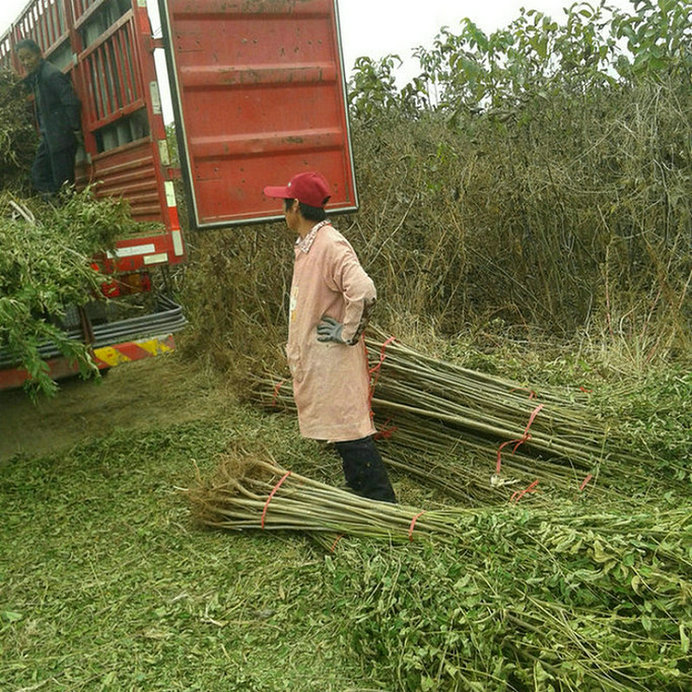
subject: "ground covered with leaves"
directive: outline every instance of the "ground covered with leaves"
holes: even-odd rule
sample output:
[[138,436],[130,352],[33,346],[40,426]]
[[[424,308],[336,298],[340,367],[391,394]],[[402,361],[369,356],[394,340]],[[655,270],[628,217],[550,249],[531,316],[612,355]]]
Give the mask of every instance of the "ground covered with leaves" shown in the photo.
[[[55,452],[5,454],[0,468],[0,673],[7,689],[80,690],[323,690],[686,689],[691,677],[689,639],[692,628],[692,539],[689,479],[654,483],[605,506],[596,492],[549,505],[536,494],[519,503],[469,512],[458,542],[418,540],[399,542],[343,537],[331,551],[300,532],[216,532],[195,524],[182,489],[195,483],[196,466],[203,477],[213,474],[220,457],[235,445],[268,450],[284,467],[342,487],[338,463],[330,450],[298,436],[293,416],[268,414],[236,403],[218,378],[171,357],[116,369],[103,383],[74,381],[62,393],[82,400],[83,437],[71,437],[60,450],[59,420],[55,419]],[[689,424],[689,380],[679,373],[630,380],[627,400],[610,400],[635,435],[640,427],[663,465],[669,455],[690,465],[684,430]],[[183,417],[151,415],[145,423],[146,398],[139,404],[139,425],[124,421],[120,427],[90,426],[100,402],[117,402],[115,390],[130,391],[134,381],[159,378],[174,410],[187,410]],[[444,495],[394,471],[394,485],[402,503],[430,510],[452,506]],[[553,382],[574,380],[573,367],[552,362],[543,368]],[[486,357],[486,366],[503,370],[512,359]],[[661,399],[670,404],[664,425],[656,413]],[[41,404],[58,406],[62,394]],[[18,403],[6,392],[0,404]],[[599,383],[607,399],[609,384]]]

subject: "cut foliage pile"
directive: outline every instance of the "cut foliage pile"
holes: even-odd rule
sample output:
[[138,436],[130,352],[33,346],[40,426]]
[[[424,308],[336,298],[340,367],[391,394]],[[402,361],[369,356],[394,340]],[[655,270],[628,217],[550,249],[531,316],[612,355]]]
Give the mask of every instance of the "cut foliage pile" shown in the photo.
[[7,70],[0,70],[0,191],[13,191],[19,193],[28,191],[29,175],[32,159],[38,144],[37,134],[33,122],[33,115],[26,99],[26,90],[17,76]]
[[90,265],[94,256],[109,249],[119,235],[124,233],[134,225],[126,202],[113,199],[96,200],[89,188],[79,193],[66,194],[56,206],[35,199],[22,200],[7,193],[0,193],[0,349],[4,358],[25,368],[30,374],[32,391],[55,392],[56,385],[48,375],[46,363],[40,358],[39,347],[45,341],[53,342],[62,354],[76,360],[84,376],[93,369],[85,346],[68,338],[58,324],[69,305],[81,306],[97,295],[101,274]]
[[[692,562],[689,547],[692,536],[692,513],[687,509],[655,510],[613,505],[605,512],[568,502],[548,508],[441,509],[428,512],[366,500],[280,468],[270,459],[238,450],[222,457],[216,476],[187,492],[199,519],[208,526],[237,530],[295,530],[321,534],[324,547],[352,564],[350,591],[362,595],[349,609],[351,644],[373,667],[385,669],[400,689],[494,689],[554,685],[554,689],[681,690],[692,684],[689,650],[692,627]],[[406,552],[391,560],[364,560],[358,549],[340,542],[341,535],[423,542],[425,554]]]
[[420,556],[408,550],[391,559],[374,558],[363,565],[361,555],[349,559],[347,546],[340,545],[352,568],[352,592],[362,594],[347,616],[352,646],[378,671],[386,671],[398,690],[468,689],[483,690],[685,690],[692,685],[690,638],[692,630],[692,558],[689,549],[692,533],[692,514],[688,509],[633,508],[630,503],[614,504],[603,510],[568,503],[546,509],[484,509],[459,517],[457,544],[430,545]]

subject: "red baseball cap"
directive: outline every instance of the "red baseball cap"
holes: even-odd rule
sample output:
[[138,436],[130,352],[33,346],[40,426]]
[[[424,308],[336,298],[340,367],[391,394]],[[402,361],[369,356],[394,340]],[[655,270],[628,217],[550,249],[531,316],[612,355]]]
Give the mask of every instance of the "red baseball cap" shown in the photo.
[[264,193],[267,197],[289,199],[295,199],[311,207],[322,208],[326,205],[331,195],[328,183],[322,175],[316,172],[303,172],[294,176],[286,186],[269,186],[264,188]]

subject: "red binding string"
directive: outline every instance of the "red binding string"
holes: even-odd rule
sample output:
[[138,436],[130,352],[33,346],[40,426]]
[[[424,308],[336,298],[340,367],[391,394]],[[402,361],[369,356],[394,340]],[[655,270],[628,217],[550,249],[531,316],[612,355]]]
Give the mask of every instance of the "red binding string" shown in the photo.
[[[369,391],[368,402],[370,410],[370,418],[374,419],[374,414],[372,410],[372,402],[374,395],[375,387],[379,378],[381,366],[386,358],[386,350],[387,346],[396,340],[396,337],[391,336],[383,342],[381,349],[379,361],[372,367],[368,369],[368,374],[371,379]],[[383,430],[375,434],[375,439],[389,439],[397,428],[393,426],[388,429]],[[367,348],[363,340],[364,347],[366,355],[367,360]],[[389,423],[391,418],[385,424]]]
[[408,537],[410,542],[412,542],[413,538],[413,533],[415,526],[416,522],[420,516],[424,514],[425,512],[426,511],[421,511],[413,517],[410,524]]
[[369,400],[371,404],[374,393],[375,387],[379,378],[381,366],[386,358],[386,350],[387,346],[396,340],[396,337],[390,336],[383,344],[381,348],[379,361],[374,366],[368,370],[368,374],[371,376],[372,380],[370,387],[370,395]]
[[593,477],[593,475],[592,474],[588,474],[585,478],[581,484],[579,489],[581,493],[581,491],[583,491],[586,486]]
[[397,340],[395,336],[391,336],[385,340],[381,348],[379,361],[373,367],[369,369],[369,374],[371,375],[380,369],[382,364],[386,358],[386,349],[388,345]]
[[334,551],[339,541],[343,538],[344,534],[339,534],[334,541],[331,547],[330,552],[330,553],[334,553]]
[[399,428],[395,425],[387,427],[390,422],[391,424],[391,418],[388,418],[383,425],[382,429],[375,433],[374,439],[390,439],[394,432]]
[[531,414],[527,425],[523,434],[522,438],[510,440],[503,442],[498,449],[497,456],[496,471],[496,475],[500,475],[501,465],[501,454],[504,447],[510,444],[515,443],[511,453],[514,454],[519,446],[530,439],[531,437],[529,430],[539,412],[541,411],[545,404],[540,404],[535,408]]
[[512,495],[510,499],[510,503],[517,503],[525,494],[532,493],[536,491],[536,487],[539,483],[539,479],[535,479],[528,487],[521,491],[515,491]]
[[278,482],[270,493],[268,497],[264,506],[261,518],[261,528],[264,529],[265,518],[266,514],[269,504],[272,499],[274,495],[278,490],[286,479],[292,474],[289,470]]
[[283,380],[279,381],[275,387],[274,386],[273,395],[272,407],[277,407],[277,402],[279,394],[279,390],[287,380],[283,379]]
[[590,394],[592,393],[592,390],[590,389],[585,388],[584,386],[580,386],[579,388],[582,392]]

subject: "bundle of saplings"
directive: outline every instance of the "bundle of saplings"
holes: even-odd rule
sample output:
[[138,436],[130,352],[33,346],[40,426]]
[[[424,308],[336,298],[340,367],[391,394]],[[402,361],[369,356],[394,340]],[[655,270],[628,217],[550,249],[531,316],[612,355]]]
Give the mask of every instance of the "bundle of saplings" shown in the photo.
[[117,237],[133,230],[134,224],[126,201],[111,199],[96,200],[90,188],[80,192],[65,193],[56,205],[44,203],[36,199],[23,200],[6,191],[0,192],[0,355],[3,361],[24,367],[30,374],[28,389],[33,392],[54,393],[56,387],[39,352],[39,346],[45,342],[52,342],[62,354],[74,360],[84,377],[94,370],[85,345],[70,339],[58,325],[68,305],[82,305],[98,296],[101,277],[98,271],[91,267],[91,260],[96,254],[112,247]]
[[11,190],[18,193],[28,190],[29,178],[28,174],[38,142],[30,105],[27,101],[25,89],[19,78],[9,71],[0,71],[0,190],[5,191]]
[[[455,499],[473,506],[506,502],[529,493],[542,497],[547,493],[571,496],[585,492],[601,495],[609,491],[619,496],[627,484],[638,486],[664,478],[668,484],[676,482],[670,476],[684,478],[684,463],[673,460],[664,468],[651,450],[634,447],[616,420],[604,419],[587,401],[588,395],[576,388],[572,390],[546,387],[529,388],[522,384],[428,356],[379,332],[376,338],[366,337],[372,376],[371,405],[385,463],[442,490]],[[273,411],[295,409],[291,382],[274,374],[257,377],[247,397]]]
[[666,506],[635,506],[627,501],[597,507],[568,502],[545,509],[515,507],[479,509],[459,518],[457,545],[433,540],[427,546],[420,534],[408,549],[382,550],[371,544],[346,538],[334,549],[341,579],[333,585],[336,593],[362,594],[343,608],[344,630],[350,634],[340,642],[358,653],[374,675],[392,682],[389,689],[408,690],[613,691],[690,690],[692,683],[690,648],[692,575],[689,552],[692,527],[689,509]]
[[[565,499],[545,506],[526,503],[471,509],[448,507],[426,510],[364,499],[280,467],[268,453],[235,448],[221,458],[215,475],[206,481],[199,477],[187,494],[197,519],[208,526],[234,531],[300,531],[310,533],[333,555],[334,589],[346,626],[340,643],[359,654],[376,676],[395,682],[397,690],[685,690],[692,684],[690,650],[692,571],[689,546],[692,535],[692,513],[673,501],[610,499],[607,503]],[[387,552],[374,545],[377,540],[392,545]],[[361,595],[357,600],[344,598],[347,592]]]

